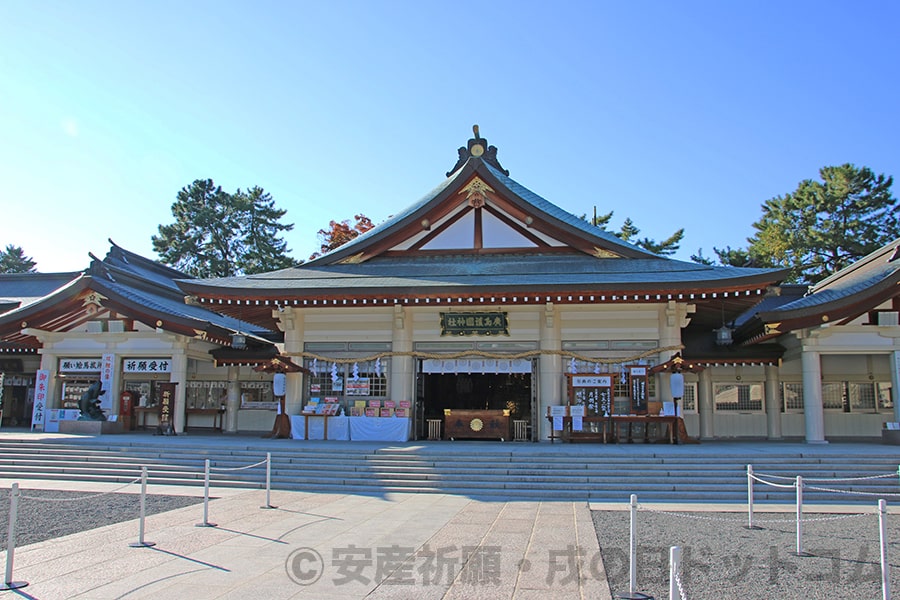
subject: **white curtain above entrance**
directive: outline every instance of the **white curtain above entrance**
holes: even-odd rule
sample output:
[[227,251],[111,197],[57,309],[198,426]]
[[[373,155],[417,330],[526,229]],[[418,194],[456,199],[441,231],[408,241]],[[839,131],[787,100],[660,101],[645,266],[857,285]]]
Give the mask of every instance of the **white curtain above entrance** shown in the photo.
[[482,374],[509,373],[532,373],[531,361],[526,359],[427,359],[423,361],[423,372],[433,374],[477,373]]

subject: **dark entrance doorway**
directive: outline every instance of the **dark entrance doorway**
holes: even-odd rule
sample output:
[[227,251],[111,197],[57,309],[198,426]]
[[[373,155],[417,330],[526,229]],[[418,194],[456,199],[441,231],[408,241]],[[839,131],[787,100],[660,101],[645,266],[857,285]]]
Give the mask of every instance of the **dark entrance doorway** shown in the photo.
[[530,373],[500,374],[463,374],[423,374],[422,399],[425,419],[441,419],[444,415],[444,409],[509,410],[511,418],[531,422],[532,377]]

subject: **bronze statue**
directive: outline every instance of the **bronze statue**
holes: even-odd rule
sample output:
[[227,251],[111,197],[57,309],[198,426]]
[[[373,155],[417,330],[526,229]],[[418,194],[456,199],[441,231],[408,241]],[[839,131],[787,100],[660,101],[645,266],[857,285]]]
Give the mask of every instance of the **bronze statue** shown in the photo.
[[81,414],[78,420],[95,421],[106,421],[108,417],[101,411],[99,398],[104,392],[100,381],[96,379],[82,395],[79,401],[79,406]]

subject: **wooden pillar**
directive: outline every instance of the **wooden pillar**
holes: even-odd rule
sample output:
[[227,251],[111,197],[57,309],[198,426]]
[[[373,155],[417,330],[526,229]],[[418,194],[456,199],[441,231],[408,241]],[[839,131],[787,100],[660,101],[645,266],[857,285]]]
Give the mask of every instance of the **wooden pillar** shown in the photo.
[[240,367],[236,366],[229,366],[227,369],[227,377],[228,379],[227,386],[225,424],[224,431],[227,433],[236,433],[238,429],[238,413],[240,406],[240,397],[241,393],[240,378]]
[[700,436],[700,440],[710,440],[714,439],[714,413],[712,387],[711,366],[700,372],[699,376],[698,395],[698,412]]
[[545,417],[548,406],[563,404],[563,388],[565,381],[563,374],[562,358],[559,353],[562,348],[560,319],[553,304],[547,303],[541,316],[540,339],[541,354],[539,360],[539,389],[537,405],[538,413],[535,417],[539,432],[538,440],[547,440],[551,433],[551,425]]
[[821,380],[821,365],[819,352],[805,349],[801,353],[806,443],[815,444],[828,443],[825,439],[824,422],[824,413]]
[[765,365],[765,393],[767,428],[767,438],[771,440],[778,440],[782,439],[781,403],[781,388],[779,374],[779,368],[774,365]]

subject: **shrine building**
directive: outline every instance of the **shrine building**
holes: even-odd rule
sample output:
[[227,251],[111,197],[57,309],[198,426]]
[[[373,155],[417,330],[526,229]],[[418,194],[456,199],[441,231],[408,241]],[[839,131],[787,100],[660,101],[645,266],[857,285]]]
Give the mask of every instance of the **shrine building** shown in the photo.
[[122,393],[158,399],[160,385],[171,383],[174,432],[182,432],[193,423],[231,432],[269,430],[278,408],[270,365],[285,366],[285,411],[293,420],[306,412],[355,419],[362,435],[389,417],[399,439],[489,439],[545,441],[559,437],[559,415],[584,415],[586,434],[597,433],[602,418],[677,414],[686,439],[801,439],[810,443],[879,437],[886,424],[900,422],[896,399],[900,361],[900,239],[814,286],[783,285],[786,270],[713,266],[665,258],[626,242],[561,208],[578,204],[564,197],[551,203],[514,180],[477,129],[437,187],[378,226],[333,251],[294,268],[262,274],[216,279],[194,279],[114,245],[105,260],[96,259],[85,273],[24,277],[0,276],[0,362],[6,411],[34,398],[38,374],[47,378],[46,409],[67,409],[90,380],[105,375],[113,396],[106,406],[112,417],[123,412]]

